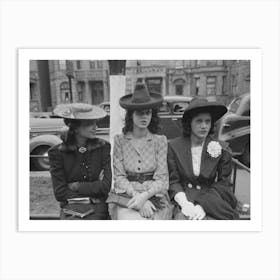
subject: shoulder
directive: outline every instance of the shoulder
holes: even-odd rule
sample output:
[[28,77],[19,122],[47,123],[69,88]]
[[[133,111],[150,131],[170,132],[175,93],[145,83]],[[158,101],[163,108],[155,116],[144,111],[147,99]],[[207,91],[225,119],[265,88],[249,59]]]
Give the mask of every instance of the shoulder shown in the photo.
[[64,147],[64,143],[60,143],[60,144],[55,145],[48,150],[48,151],[49,158],[57,157],[61,155],[64,148],[62,147]]
[[90,148],[91,150],[95,150],[99,148],[103,149],[107,149],[111,146],[109,142],[101,138],[95,138],[90,141]]
[[152,135],[155,140],[155,141],[159,142],[163,142],[167,143],[167,137],[165,135],[153,134]]
[[175,146],[180,145],[185,142],[185,140],[183,136],[181,136],[173,139],[169,142],[169,146],[173,147],[177,147]]
[[118,134],[114,136],[114,144],[118,144],[122,142],[124,139],[124,135],[122,134]]

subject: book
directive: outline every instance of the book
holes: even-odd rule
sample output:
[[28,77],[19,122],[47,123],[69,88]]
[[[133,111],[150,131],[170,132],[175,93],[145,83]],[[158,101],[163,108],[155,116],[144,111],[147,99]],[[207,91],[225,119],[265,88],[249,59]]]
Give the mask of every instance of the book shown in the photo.
[[63,212],[66,214],[74,216],[81,218],[83,218],[89,215],[90,214],[94,213],[94,207],[92,204],[76,203],[71,203],[73,204],[68,204],[62,208]]

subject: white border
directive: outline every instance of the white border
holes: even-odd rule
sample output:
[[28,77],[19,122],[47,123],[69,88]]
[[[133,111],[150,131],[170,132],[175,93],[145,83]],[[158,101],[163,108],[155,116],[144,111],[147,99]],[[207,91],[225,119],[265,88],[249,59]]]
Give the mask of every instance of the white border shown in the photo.
[[[19,156],[18,161],[18,169],[19,173],[18,182],[19,203],[18,212],[18,231],[78,231],[111,231],[261,231],[262,227],[262,158],[258,148],[262,146],[262,107],[262,80],[261,49],[19,49],[18,52],[18,96],[19,100],[18,121],[19,134],[18,145]],[[91,221],[33,220],[29,220],[29,109],[29,66],[29,60],[55,60],[57,59],[81,60],[112,59],[140,60],[149,59],[172,59],[187,60],[196,59],[205,60],[209,59],[222,60],[238,59],[239,60],[251,60],[251,103],[252,109],[251,136],[251,185],[255,186],[251,190],[251,220],[227,221],[147,221]]]

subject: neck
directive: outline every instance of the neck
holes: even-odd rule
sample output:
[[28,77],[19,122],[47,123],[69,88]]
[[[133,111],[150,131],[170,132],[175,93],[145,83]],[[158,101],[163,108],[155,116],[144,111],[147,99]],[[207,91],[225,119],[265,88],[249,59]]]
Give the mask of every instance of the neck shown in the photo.
[[141,138],[146,137],[148,133],[148,129],[146,128],[140,128],[136,126],[134,126],[133,131],[132,133],[135,138]]
[[191,134],[191,142],[192,146],[201,146],[205,140],[207,138],[200,138],[193,134]]
[[86,146],[87,138],[81,136],[76,134],[75,137],[76,143],[78,147]]

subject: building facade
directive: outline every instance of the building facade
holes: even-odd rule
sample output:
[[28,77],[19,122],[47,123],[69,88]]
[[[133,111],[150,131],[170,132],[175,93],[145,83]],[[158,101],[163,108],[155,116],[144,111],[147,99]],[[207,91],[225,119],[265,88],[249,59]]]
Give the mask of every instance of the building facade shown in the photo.
[[250,92],[250,61],[246,60],[172,60],[150,61],[131,61],[127,62],[126,75],[126,93],[131,93],[138,78],[144,79],[151,90],[166,95],[173,95],[205,97],[209,100],[216,100],[228,104],[234,98],[244,93]]
[[[109,69],[107,61],[101,60],[97,61],[89,60],[77,60],[73,61],[59,60],[48,60],[47,63],[48,69],[40,67],[41,61],[30,61],[30,111],[52,111],[57,104],[73,102],[79,102],[93,104],[98,104],[110,100],[109,89]],[[49,92],[43,92],[42,83],[49,83]],[[47,100],[51,100],[46,105],[46,96],[48,96]]]
[[[166,95],[196,96],[205,97],[210,100],[217,100],[227,104],[234,98],[244,93],[250,92],[250,61],[246,60],[128,60],[126,63],[126,94],[132,93],[138,78],[141,78],[145,80],[150,90],[156,92]],[[80,102],[92,104],[98,104],[110,100],[109,87],[109,71],[108,62],[104,60],[77,60],[73,61],[59,60],[50,60],[48,61],[30,61],[30,111],[51,111],[57,104],[71,102]]]

